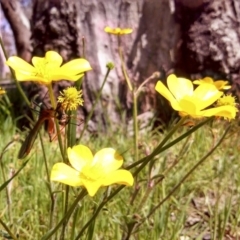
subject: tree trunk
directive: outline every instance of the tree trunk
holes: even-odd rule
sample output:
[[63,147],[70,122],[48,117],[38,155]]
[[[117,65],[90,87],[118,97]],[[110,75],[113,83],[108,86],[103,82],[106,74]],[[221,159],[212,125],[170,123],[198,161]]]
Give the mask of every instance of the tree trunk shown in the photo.
[[14,35],[15,45],[16,43],[17,52],[18,56],[28,61],[31,59],[31,50],[32,52],[30,41],[30,24],[28,19],[24,13],[19,2],[20,1],[14,0],[0,0],[1,5],[5,16],[7,18],[9,22]]
[[187,0],[175,0],[177,4],[176,14],[178,22],[181,22],[182,43],[180,47],[180,53],[176,66],[176,71],[185,76],[202,77],[208,75],[218,78],[226,78],[230,80],[233,85],[233,91],[239,95],[240,91],[240,79],[239,75],[240,63],[240,2],[237,0],[218,0],[212,1],[208,0],[202,1],[198,0],[199,4],[194,7],[190,7]]
[[[239,74],[240,56],[238,49],[240,44],[239,27],[240,5],[238,0],[194,0],[120,0],[116,1],[108,0],[77,0],[47,0],[35,0],[33,11],[32,24],[33,55],[43,56],[46,51],[52,49],[58,51],[63,57],[65,61],[84,55],[93,67],[93,71],[87,73],[83,83],[85,106],[83,112],[86,116],[90,111],[94,103],[96,94],[102,83],[106,72],[106,65],[109,61],[113,61],[116,67],[110,73],[102,94],[102,103],[97,106],[92,120],[104,127],[108,117],[113,122],[119,123],[119,110],[116,103],[117,98],[128,113],[132,112],[132,96],[127,87],[122,71],[118,51],[118,38],[103,31],[105,26],[126,28],[130,27],[134,29],[133,33],[120,37],[129,77],[136,88],[147,78],[152,76],[143,89],[139,97],[138,108],[140,113],[155,109],[159,111],[158,115],[161,121],[168,122],[171,115],[169,104],[162,98],[158,97],[157,102],[154,88],[158,74],[153,75],[154,72],[161,72],[160,79],[164,81],[167,74],[174,72],[181,76],[192,77],[201,77],[208,75],[230,78],[234,82],[235,88],[239,88],[240,82]],[[61,90],[66,85],[64,84],[57,88]],[[83,38],[85,43],[83,48]]]

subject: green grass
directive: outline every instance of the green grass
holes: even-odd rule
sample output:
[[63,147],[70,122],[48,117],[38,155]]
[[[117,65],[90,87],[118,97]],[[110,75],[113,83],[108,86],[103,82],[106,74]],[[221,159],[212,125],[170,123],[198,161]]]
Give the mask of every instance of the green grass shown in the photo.
[[[239,218],[240,167],[239,154],[240,141],[238,137],[238,126],[233,127],[231,134],[210,157],[209,156],[174,193],[171,197],[140,225],[136,227],[141,220],[180,182],[183,177],[214,145],[218,140],[226,127],[226,123],[216,121],[211,125],[205,125],[190,136],[154,158],[137,177],[133,187],[125,187],[111,200],[101,210],[97,218],[84,233],[83,239],[153,239],[162,240],[179,239],[184,236],[190,239],[201,239],[209,234],[210,239],[221,240],[230,236],[234,239],[240,239]],[[6,188],[0,192],[0,218],[9,228],[13,234],[21,239],[39,240],[49,229],[51,203],[46,172],[41,145],[38,137],[31,152],[29,161],[19,174],[11,183],[11,190],[9,194],[9,205],[7,199]],[[104,198],[118,187],[112,186],[108,188],[103,188],[92,198],[87,195],[79,204],[69,221],[64,239],[75,239],[81,229],[90,218]],[[118,149],[125,158],[124,167],[134,162],[134,153],[133,138],[126,136],[124,129],[117,132],[100,135],[94,138],[85,139],[82,143],[88,146],[95,152],[104,147],[112,147]],[[4,174],[7,180],[12,171],[17,171],[25,160],[17,160],[17,154],[21,143],[17,141],[10,145],[0,160],[2,164],[2,170],[0,176],[0,187],[4,182]],[[139,148],[140,157],[144,157],[147,153],[151,153],[156,146],[166,134],[148,132],[140,137],[141,148]],[[7,144],[13,140],[17,132],[13,122],[8,118],[1,121],[0,133],[1,137],[0,146],[0,154]],[[63,216],[62,208],[63,189],[66,187],[56,183],[51,183],[52,190],[56,192],[54,196],[55,202],[53,217],[53,227],[57,224]],[[54,163],[61,161],[61,157],[57,142],[49,143],[47,135],[42,132],[50,172]],[[74,201],[76,194],[80,192],[81,188],[69,189],[69,204]],[[187,126],[182,128],[170,138],[173,140],[187,130]],[[61,228],[60,228],[52,239],[60,239]],[[6,233],[6,229],[0,224],[1,233]],[[132,169],[132,173],[136,170]]]

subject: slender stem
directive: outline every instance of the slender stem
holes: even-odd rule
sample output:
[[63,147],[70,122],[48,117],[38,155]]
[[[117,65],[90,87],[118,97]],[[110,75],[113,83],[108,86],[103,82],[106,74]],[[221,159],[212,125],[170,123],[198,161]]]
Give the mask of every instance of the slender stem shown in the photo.
[[8,227],[2,220],[0,217],[0,223],[3,227],[8,233],[10,235],[13,240],[18,240],[18,239],[11,231]]
[[[22,97],[28,106],[30,106],[31,105],[29,100],[28,99],[21,86],[16,78],[14,71],[13,71],[10,66],[9,68],[13,78],[18,90],[20,93]],[[4,55],[7,61],[8,58],[8,55],[4,46],[1,35],[0,38],[0,44],[3,51]]]
[[95,108],[98,103],[98,102],[100,99],[103,88],[107,80],[109,74],[111,70],[110,68],[107,68],[107,71],[102,84],[99,91],[96,96],[96,99],[92,107],[91,111],[88,116],[85,122],[84,127],[78,140],[78,144],[80,142],[85,130],[86,130],[88,123],[92,116]]
[[135,158],[135,162],[138,161],[139,154],[138,147],[138,124],[137,113],[138,115],[137,110],[137,95],[135,91],[132,92],[133,100],[133,121],[134,137],[134,150]]
[[[10,192],[8,187],[10,186],[8,185],[6,185],[6,193],[7,203],[8,215],[10,223],[12,224],[13,221],[12,216],[11,201]],[[0,163],[3,179],[3,180],[6,184],[6,178],[4,170],[4,165],[2,160],[3,158],[3,156],[6,152],[8,148],[14,141],[15,140],[11,141],[7,144],[6,145],[3,149],[0,155]],[[11,184],[14,182],[10,181],[9,184]]]
[[55,202],[52,189],[52,185],[51,184],[49,170],[48,163],[45,150],[42,137],[41,133],[39,132],[40,139],[41,145],[42,151],[43,149],[43,154],[45,169],[47,177],[47,181],[48,185],[47,183],[48,188],[51,201],[50,216],[49,222],[49,226],[50,230],[52,228],[53,218],[53,214]]
[[160,75],[159,72],[156,72],[154,73],[149,77],[142,82],[139,86],[135,92],[137,96],[138,96],[138,95],[145,84],[149,82],[149,81],[154,79]]
[[[11,204],[10,199],[8,188],[6,185],[6,195],[7,203],[8,215],[10,223],[12,223],[12,214],[10,204]],[[0,161],[0,165],[3,179],[3,182],[6,182],[6,178],[5,174],[4,169],[3,161]]]
[[74,240],[75,232],[76,224],[78,219],[79,209],[80,208],[76,208],[74,214],[71,228],[72,230],[71,231],[71,235],[70,239],[73,240]]
[[124,77],[127,83],[128,87],[131,92],[133,91],[133,88],[130,80],[128,76],[124,62],[124,60],[122,48],[120,42],[120,36],[118,36],[119,38],[118,44],[119,43],[118,47],[119,55],[121,63],[121,65]]
[[135,162],[127,167],[125,168],[129,170],[139,165],[144,162],[148,159],[152,159],[153,157],[169,148],[188,136],[204,125],[208,122],[212,120],[212,118],[209,118],[205,120],[189,130],[185,133],[168,144],[164,145],[166,142],[166,138],[170,139],[170,135],[172,135],[172,131],[175,131],[177,130],[179,126],[183,123],[183,120],[180,120],[175,128],[177,128],[174,130],[174,127],[171,131],[163,140],[154,150],[151,154],[143,158],[136,162]]
[[181,126],[185,119],[183,117],[170,131],[167,135],[161,142],[153,152],[153,153],[146,157],[141,166],[140,165],[136,171],[135,171],[133,175],[136,176],[154,157],[155,156],[161,152],[162,152],[162,148],[168,140],[169,140],[179,127],[180,126]]
[[53,109],[56,109],[56,103],[54,94],[53,90],[52,85],[51,83],[47,85],[48,88],[50,101]]
[[[54,119],[55,121],[57,131],[57,135],[60,149],[61,154],[64,162],[66,162],[65,155],[65,153],[62,141],[60,128],[59,125],[58,121],[56,118]],[[52,84],[48,84],[47,87],[48,87],[49,95],[52,107],[54,108],[52,109],[56,109],[56,103],[53,91]]]
[[155,212],[159,207],[169,199],[188,177],[204,162],[217,148],[222,142],[224,139],[226,135],[230,129],[231,126],[228,126],[224,133],[216,145],[203,157],[191,168],[179,182],[168,194],[165,198],[156,205],[149,213],[138,225],[139,226]]
[[69,116],[73,116],[70,119],[69,123],[67,127],[67,133],[66,131],[67,141],[67,146],[69,147],[73,147],[76,143],[76,129],[77,125],[73,123],[73,119],[76,119],[77,117],[77,111],[75,110],[73,110],[69,112]]
[[[65,195],[64,208],[64,216],[68,215],[67,214],[68,207],[69,197],[69,187],[67,184],[65,187],[65,192],[64,197]],[[62,232],[61,230],[60,240],[64,240],[66,226],[67,226],[68,219],[65,219],[65,220],[62,225]]]
[[104,200],[102,201],[92,216],[86,224],[84,225],[75,239],[75,240],[80,239],[80,238],[84,232],[96,218],[101,210],[106,204],[109,201],[119,192],[126,186],[123,185],[118,188],[110,195]]
[[67,212],[57,225],[41,238],[41,240],[46,240],[50,238],[59,228],[64,222],[69,220],[70,217],[77,205],[80,200],[87,194],[85,189],[83,190],[82,190],[73,203],[70,207]]

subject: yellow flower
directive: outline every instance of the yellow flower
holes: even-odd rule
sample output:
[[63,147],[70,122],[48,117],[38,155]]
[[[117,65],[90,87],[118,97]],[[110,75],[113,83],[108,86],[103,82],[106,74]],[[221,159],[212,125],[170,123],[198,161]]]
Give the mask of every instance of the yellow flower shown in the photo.
[[210,77],[205,77],[205,78],[198,80],[193,81],[194,84],[199,85],[207,83],[207,84],[211,84],[215,85],[218,90],[223,90],[221,89],[226,90],[231,88],[231,86],[226,84],[228,84],[228,81],[219,80],[215,81]]
[[198,118],[214,116],[218,116],[226,118],[231,119],[235,118],[236,112],[234,107],[230,105],[221,106],[217,107],[209,108],[208,107],[218,100],[224,93],[217,89],[215,85],[211,84],[201,84],[194,90],[192,81],[184,78],[178,78],[173,74],[167,77],[167,81],[168,89],[162,82],[158,81],[155,87],[156,91],[157,91],[170,102],[173,109],[179,112],[179,116],[189,116],[193,118]]
[[82,90],[79,90],[79,91],[74,87],[68,87],[68,88],[63,90],[63,92],[60,92],[60,96],[58,98],[58,102],[61,103],[62,108],[66,111],[76,110],[79,105],[83,105],[83,101],[84,102],[82,98]]
[[108,26],[104,28],[104,30],[107,34],[108,33],[116,35],[124,35],[132,33],[133,30],[130,28],[122,28],[124,29],[118,28],[111,28]]
[[8,59],[6,63],[14,70],[17,80],[22,81],[35,81],[39,82],[43,84],[49,84],[53,81],[65,80],[76,81],[85,74],[83,73],[92,69],[88,61],[82,58],[74,59],[63,65],[62,64],[63,60],[61,56],[57,52],[53,51],[46,52],[45,57],[32,57],[32,65],[28,63],[22,59],[16,56],[13,56]]
[[[235,97],[230,94],[226,95],[224,95],[220,98],[217,101],[216,106],[233,106],[231,107],[235,110],[231,110],[233,111],[234,119],[235,117],[235,116],[238,111],[237,105],[239,105],[236,102],[236,97]],[[230,119],[232,118],[227,118]]]
[[0,95],[5,94],[7,92],[5,90],[0,87]]
[[132,186],[134,181],[132,175],[129,171],[122,169],[118,169],[123,165],[123,160],[122,156],[117,153],[115,149],[109,148],[105,148],[99,151],[93,156],[93,155],[89,148],[83,145],[77,145],[72,148],[68,148],[68,157],[72,167],[69,166],[64,163],[56,163],[53,167],[51,174],[51,180],[60,182],[75,187],[80,186],[84,186],[87,190],[90,196],[94,196],[100,187],[107,186],[114,184],[122,184]]

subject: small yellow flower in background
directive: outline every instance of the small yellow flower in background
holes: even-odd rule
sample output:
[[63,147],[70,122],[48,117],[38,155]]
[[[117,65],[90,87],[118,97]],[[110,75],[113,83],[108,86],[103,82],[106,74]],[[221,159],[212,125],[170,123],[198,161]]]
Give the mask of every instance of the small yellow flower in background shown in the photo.
[[5,90],[0,87],[0,95],[5,94],[7,92]]
[[[232,114],[234,117],[235,119],[235,116],[238,111],[237,105],[239,105],[236,102],[236,97],[235,97],[230,94],[226,95],[224,95],[220,98],[217,101],[216,106],[232,106]],[[232,118],[228,118],[229,120]]]
[[76,110],[79,105],[81,105],[82,106],[84,101],[82,98],[82,90],[79,90],[79,91],[74,87],[67,87],[69,88],[65,89],[61,92],[60,91],[60,95],[58,98],[58,102],[61,103],[62,108],[66,111]]
[[111,28],[108,26],[104,28],[104,31],[107,33],[117,35],[124,35],[129,34],[133,32],[133,29],[129,28],[122,28],[124,29],[120,28]]
[[227,84],[229,83],[228,81],[220,80],[215,81],[210,77],[205,77],[205,78],[198,80],[193,81],[194,84],[199,85],[207,83],[207,84],[211,84],[215,85],[218,90],[226,90],[231,88],[231,86]]
[[123,160],[122,156],[117,153],[115,149],[109,148],[104,148],[97,152],[94,156],[89,148],[83,145],[77,145],[72,148],[68,148],[67,152],[69,161],[72,166],[71,167],[64,163],[56,163],[53,167],[51,173],[51,180],[56,181],[75,187],[79,186],[83,186],[87,189],[89,196],[94,196],[100,187],[108,186],[114,184],[121,184],[129,186],[132,186],[134,181],[132,175],[129,171],[122,169],[118,169],[123,165]]
[[32,65],[28,63],[22,59],[16,56],[9,57],[6,63],[15,71],[16,79],[19,81],[36,81],[42,84],[49,84],[53,81],[66,80],[75,81],[82,77],[86,71],[88,71],[92,69],[89,63],[86,59],[80,58],[72,60],[62,65],[63,60],[61,56],[57,52],[53,51],[49,51],[45,53],[45,57],[32,57]]
[[189,116],[193,118],[198,118],[216,116],[222,117],[230,119],[234,119],[236,115],[236,108],[231,105],[227,105],[210,108],[207,108],[217,101],[223,94],[223,92],[219,91],[214,84],[201,84],[194,90],[193,84],[190,80],[183,78],[179,78],[172,74],[168,76],[167,81],[168,88],[160,81],[158,81],[155,87],[156,91],[157,91],[170,102],[173,109],[179,112],[179,116]]

